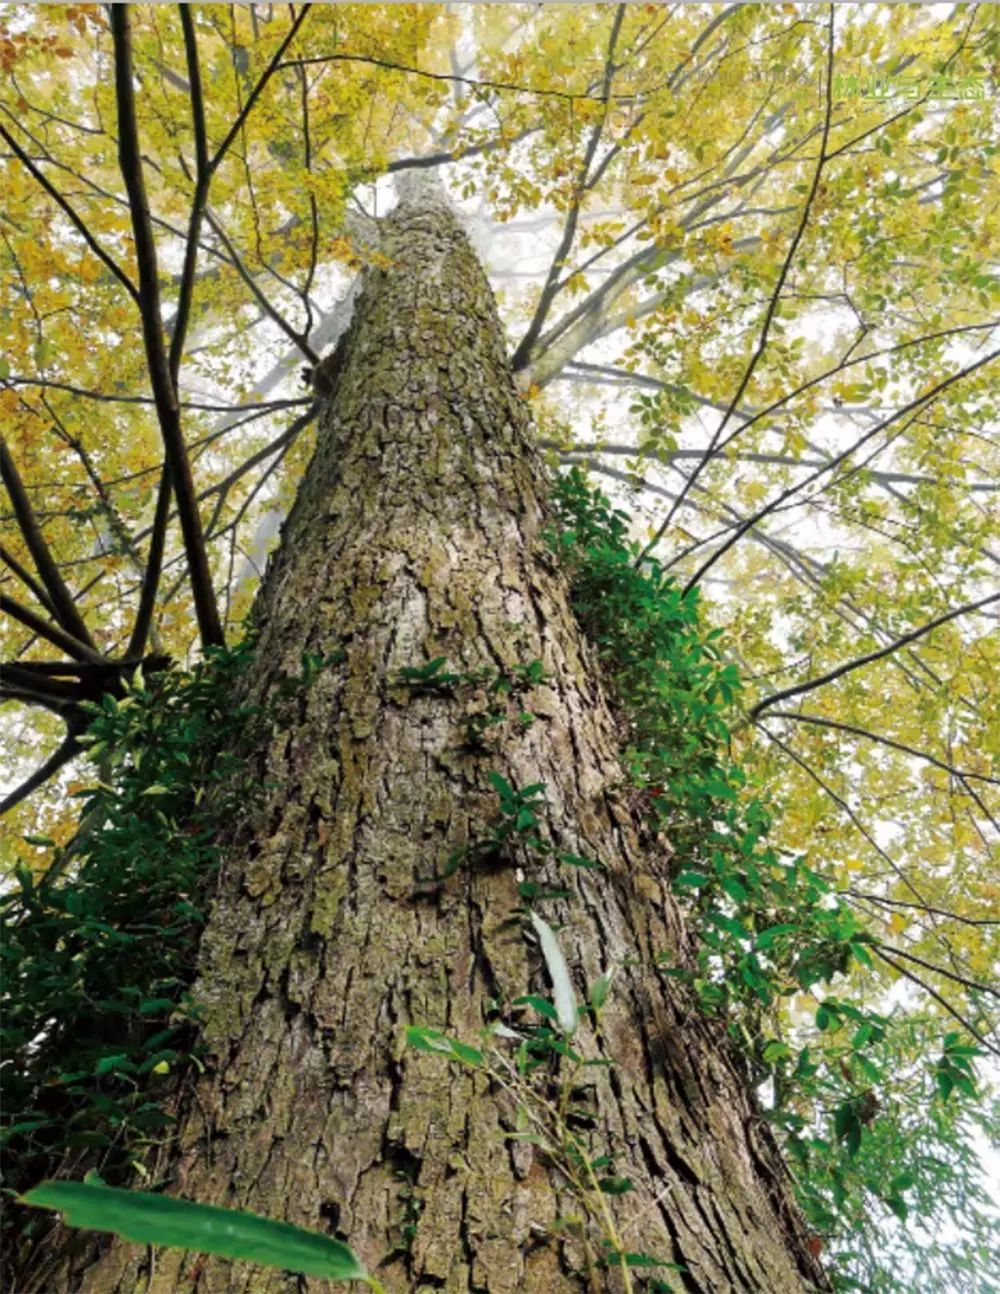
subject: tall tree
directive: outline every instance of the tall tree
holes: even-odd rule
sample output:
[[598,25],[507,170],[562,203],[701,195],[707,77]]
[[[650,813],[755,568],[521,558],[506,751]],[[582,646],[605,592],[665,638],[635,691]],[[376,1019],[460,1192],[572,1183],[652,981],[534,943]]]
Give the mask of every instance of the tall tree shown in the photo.
[[[621,968],[599,1030],[581,1025],[572,1046],[591,1068],[577,1071],[597,1142],[634,1187],[618,1198],[585,1181],[584,1198],[609,1213],[605,1227],[630,1252],[683,1266],[685,1289],[825,1289],[777,1155],[721,1029],[655,970],[650,954],[688,943],[670,888],[665,856],[623,794],[611,712],[541,535],[546,486],[523,402],[515,390],[490,289],[450,209],[425,197],[403,202],[382,228],[387,267],[368,271],[315,449],[254,611],[260,630],[249,697],[266,698],[306,653],[345,655],[291,726],[274,731],[249,758],[265,792],[239,825],[219,824],[230,842],[200,957],[198,990],[210,1070],[186,1098],[176,1143],[176,1188],[200,1200],[241,1205],[306,1224],[334,1223],[373,1268],[397,1245],[403,1191],[418,1188],[423,1215],[411,1246],[381,1270],[388,1288],[511,1291],[625,1289],[628,1267],[600,1252],[600,1232],[559,1235],[557,1221],[582,1207],[570,1181],[583,1171],[532,1141],[512,1144],[518,1098],[475,1070],[458,1077],[436,1056],[400,1052],[401,1029],[418,1024],[475,1041],[490,1012],[530,992],[548,997],[544,951],[525,931],[515,865],[468,863],[437,890],[425,887],[448,854],[488,837],[496,799],[489,773],[518,788],[544,782],[553,844],[602,865],[569,882],[555,857],[532,878],[570,893],[551,912],[579,1002],[610,967]],[[400,672],[443,655],[467,672],[540,660],[545,676],[524,698],[539,720],[495,754],[468,751],[463,699],[406,690]],[[145,1277],[151,1290],[293,1288],[214,1259],[192,1275],[190,1257],[168,1253],[155,1264],[122,1245],[90,1269],[49,1278],[47,1289],[123,1291]],[[540,1101],[558,1101],[559,1073],[538,1085]]]
[[[995,26],[974,6],[938,19],[898,6],[872,15],[825,6],[620,6],[593,10],[395,6],[217,9],[79,5],[11,13],[3,27],[6,303],[3,365],[6,661],[0,698],[32,715],[26,749],[66,728],[5,804],[15,825],[5,859],[21,867],[25,939],[53,904],[93,942],[107,937],[84,867],[120,831],[96,789],[80,829],[59,794],[33,796],[90,742],[104,784],[164,754],[153,723],[136,758],[84,731],[141,709],[135,690],[199,644],[211,659],[244,621],[270,533],[289,515],[252,615],[261,637],[236,701],[280,709],[244,750],[259,785],[252,809],[209,825],[225,855],[197,965],[208,1073],[175,1095],[179,1136],[155,1163],[180,1190],[339,1229],[392,1279],[460,1289],[628,1284],[630,1269],[681,1288],[822,1288],[816,1257],[852,1198],[905,1214],[909,1174],[871,1122],[878,1106],[916,1110],[924,1032],[879,1061],[885,986],[906,979],[950,1028],[931,1072],[941,1098],[970,1086],[971,1055],[996,1047],[987,859],[996,833],[993,596],[992,337],[988,182],[997,165],[979,71],[997,51]],[[777,855],[727,872],[710,833],[748,797],[707,752],[698,689],[677,689],[677,764],[652,774],[643,736],[664,663],[687,680],[688,655],[653,656],[637,711],[611,719],[600,675],[615,670],[607,635],[584,644],[541,534],[548,505],[529,409],[550,459],[590,467],[633,495],[643,535],[627,563],[639,573],[654,555],[690,596],[706,591],[730,629],[724,651],[752,680],[739,722],[711,733],[774,799]],[[417,188],[387,223],[373,181],[451,167],[455,194],[483,200],[472,227],[489,260],[513,343],[502,335],[485,280],[448,206]],[[807,927],[752,891],[806,849],[818,874],[807,942],[765,983],[760,960]],[[485,1021],[509,1030],[538,1010],[551,1025],[546,1073],[476,1050]],[[60,1287],[129,1288],[139,1261],[117,1246],[101,1260],[54,1254]],[[129,1071],[110,1015],[96,1028],[91,1093],[105,1123],[121,1119],[107,1092]],[[765,1079],[810,1214],[807,1238],[751,1091]],[[156,1259],[152,1286],[243,1288],[256,1277]],[[186,851],[204,826],[201,798],[178,818],[155,778],[141,793]],[[75,992],[68,935],[39,961],[37,1003]],[[530,295],[498,254],[505,226],[544,254]],[[183,968],[141,1005],[166,1027]],[[856,1004],[819,989],[872,961]],[[877,57],[888,92],[858,83],[857,51]],[[20,1052],[30,1075],[36,1040],[54,1018],[40,1007]],[[927,1159],[916,1124],[898,1119],[890,1135]],[[199,889],[194,874],[171,898],[182,909]],[[313,389],[283,388],[306,360]],[[367,265],[344,310],[329,303]],[[701,1009],[733,1010],[729,1034]]]

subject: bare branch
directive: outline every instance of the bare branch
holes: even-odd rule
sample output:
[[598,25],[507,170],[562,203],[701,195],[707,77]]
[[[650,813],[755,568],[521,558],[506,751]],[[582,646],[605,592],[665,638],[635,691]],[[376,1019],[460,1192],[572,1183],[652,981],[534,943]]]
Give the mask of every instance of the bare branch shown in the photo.
[[0,558],[16,577],[28,588],[50,616],[54,619],[58,618],[56,610],[45,591],[30,574],[5,547],[0,546]]
[[978,918],[971,918],[943,908],[890,898],[886,896],[872,894],[850,889],[848,892],[852,897],[880,905],[918,910],[943,917],[966,925],[990,927],[1000,925],[1000,919]]
[[930,995],[947,1013],[967,1030],[982,1045],[995,1055],[1000,1056],[1000,1049],[985,1036],[963,1015],[936,990],[922,978],[906,968],[885,952],[881,946],[874,944],[874,950],[877,955],[900,974]]
[[207,148],[205,121],[205,109],[193,17],[189,6],[182,4],[178,6],[183,32],[189,81],[196,159],[196,182],[189,218],[177,311],[173,324],[169,357],[169,371],[176,394],[179,372],[193,300],[198,249],[198,239],[211,178]]
[[1000,785],[1000,779],[995,778],[965,770],[960,770],[925,751],[919,750],[892,739],[857,726],[814,715],[784,711],[773,711],[769,718],[783,718],[847,732],[874,742],[885,745],[925,761],[963,780],[969,778]]
[[89,644],[83,642],[59,626],[46,620],[8,596],[0,594],[0,609],[36,634],[58,647],[68,655],[80,661],[92,661],[96,663],[103,663],[105,658]]

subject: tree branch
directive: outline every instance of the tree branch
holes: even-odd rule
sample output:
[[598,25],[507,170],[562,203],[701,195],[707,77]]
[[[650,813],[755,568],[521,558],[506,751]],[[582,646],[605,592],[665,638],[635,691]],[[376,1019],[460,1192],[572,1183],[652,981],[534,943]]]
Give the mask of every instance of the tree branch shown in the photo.
[[881,946],[874,945],[874,951],[881,959],[891,966],[901,975],[929,994],[953,1018],[994,1055],[1000,1056],[1000,1049],[992,1043],[935,989],[920,977],[903,966],[885,952]]
[[155,245],[143,176],[133,86],[134,77],[128,5],[115,5],[109,10],[114,46],[116,99],[118,112],[120,166],[128,194],[139,275],[140,311],[147,362],[187,556],[192,592],[203,646],[220,645],[224,642],[194,491],[192,475],[181,428],[176,389],[164,343]]
[[0,802],[0,816],[13,808],[51,777],[80,751],[81,747],[73,734],[69,734],[64,739],[54,753],[28,778]]
[[[831,458],[808,477],[787,488],[745,521],[733,534],[691,577],[684,589],[685,593],[695,586],[717,560],[766,516],[778,509],[788,499],[837,466],[875,436],[906,415],[928,404],[954,383],[970,375],[999,356],[1000,351],[994,351],[946,378],[929,390],[920,395],[874,426],[865,434],[839,454]],[[744,424],[728,440],[748,425]],[[763,410],[753,421],[762,416]]]
[[30,574],[5,547],[0,546],[0,558],[11,571],[31,592],[46,611],[54,619],[58,618],[55,608],[45,591]]
[[93,646],[82,641],[59,626],[51,623],[6,595],[0,594],[0,609],[41,637],[59,648],[74,659],[103,664],[105,659]]
[[978,610],[1000,599],[1000,594],[994,594],[951,610],[898,638],[877,650],[843,664],[821,676],[781,690],[760,701],[750,712],[750,718],[755,721],[762,710],[791,697],[809,692],[827,684],[844,675],[895,652],[900,648],[922,637],[941,625],[961,615]]
[[832,92],[834,49],[834,5],[829,6],[829,20],[824,118],[818,160],[799,223],[783,263],[766,311],[759,341],[725,413],[702,459],[688,478],[661,525],[636,559],[634,565],[638,568],[663,537],[679,507],[711,458],[734,411],[738,406],[767,347],[770,331],[786,281],[808,223],[826,161],[832,114]]
[[0,476],[7,488],[18,525],[46,591],[59,625],[82,644],[96,652],[96,645],[54,561],[5,440],[0,437]]
[[83,220],[66,199],[59,193],[4,126],[0,123],[0,135],[33,177],[65,213],[86,243],[137,303],[139,299],[139,291],[126,273],[101,246],[92,234]]
[[613,58],[625,11],[625,5],[617,5],[610,32],[604,70],[604,110],[599,121],[594,125],[577,178],[572,199],[568,208],[562,235],[540,294],[534,313],[526,331],[511,358],[511,367],[515,372],[527,365],[553,301],[561,286],[560,277],[575,236],[581,205],[588,190],[600,175],[600,167],[592,182],[589,178],[589,172],[607,121],[609,108],[608,96],[615,69]]

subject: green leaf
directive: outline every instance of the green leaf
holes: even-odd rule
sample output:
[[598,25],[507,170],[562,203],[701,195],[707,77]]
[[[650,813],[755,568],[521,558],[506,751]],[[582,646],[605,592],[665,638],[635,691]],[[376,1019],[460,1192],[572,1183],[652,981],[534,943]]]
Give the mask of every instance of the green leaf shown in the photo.
[[416,1050],[425,1052],[445,1055],[450,1059],[459,1061],[477,1067],[483,1064],[483,1055],[481,1051],[446,1035],[436,1029],[414,1025],[407,1027],[405,1033],[408,1044]]
[[529,1005],[545,1018],[553,1022],[557,1022],[557,1015],[554,1006],[546,999],[536,995],[524,995],[513,1000],[512,1005]]
[[634,1184],[631,1179],[625,1177],[607,1176],[598,1179],[598,1186],[603,1193],[615,1196],[626,1194],[634,1190]]
[[614,974],[614,968],[598,978],[591,987],[589,997],[591,1007],[596,1011],[601,1011],[607,999]]
[[905,1222],[908,1216],[908,1208],[904,1200],[899,1195],[891,1195],[885,1198],[885,1202],[900,1221]]
[[673,882],[675,888],[698,888],[706,885],[710,883],[710,878],[704,874],[692,871],[686,871],[679,874]]
[[494,770],[490,770],[487,774],[487,778],[500,797],[503,802],[513,802],[515,799],[515,793],[509,782],[500,774]]
[[111,1232],[135,1243],[160,1245],[203,1252],[337,1281],[361,1280],[371,1284],[367,1271],[348,1246],[335,1239],[293,1225],[256,1215],[156,1194],[74,1182],[45,1182],[20,1198],[23,1203],[62,1211],[69,1226]]
[[559,861],[571,866],[587,869],[598,869],[603,870],[605,865],[597,860],[591,859],[569,852],[562,851],[557,853],[557,857]]
[[554,933],[549,925],[533,911],[530,916],[539,940],[552,983],[557,1021],[560,1029],[566,1037],[571,1037],[576,1028],[578,1019],[575,996],[567,963]]

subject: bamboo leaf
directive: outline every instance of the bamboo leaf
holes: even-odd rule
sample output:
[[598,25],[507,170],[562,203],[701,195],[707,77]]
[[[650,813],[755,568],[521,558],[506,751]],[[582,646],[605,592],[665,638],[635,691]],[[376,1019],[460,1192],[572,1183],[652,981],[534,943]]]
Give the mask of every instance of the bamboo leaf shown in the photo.
[[337,1239],[258,1215],[156,1194],[83,1183],[46,1181],[20,1198],[22,1203],[61,1211],[70,1226],[114,1233],[130,1241],[209,1253],[336,1281],[361,1280],[371,1284],[366,1269],[349,1247]]

